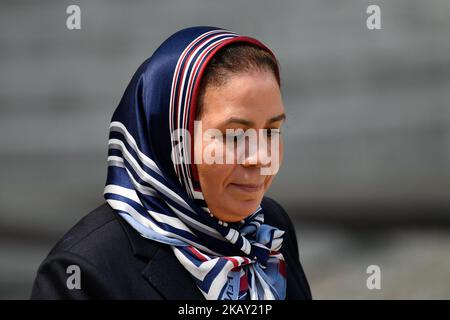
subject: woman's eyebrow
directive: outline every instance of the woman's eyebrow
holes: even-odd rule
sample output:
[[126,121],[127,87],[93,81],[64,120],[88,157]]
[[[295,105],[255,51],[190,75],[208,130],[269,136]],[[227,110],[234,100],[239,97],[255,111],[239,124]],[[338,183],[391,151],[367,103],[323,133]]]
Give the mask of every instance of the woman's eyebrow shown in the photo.
[[284,113],[281,114],[276,116],[269,119],[266,123],[268,124],[279,121],[283,120],[283,122],[286,118],[286,114]]
[[235,123],[242,124],[248,126],[252,126],[254,123],[252,121],[241,118],[234,117],[230,117],[230,118],[223,122],[223,126],[227,125],[231,123]]
[[[225,126],[231,123],[236,123],[241,124],[247,126],[253,126],[254,124],[255,123],[251,121],[246,119],[235,117],[230,117],[230,118],[225,121],[224,121],[222,125]],[[285,113],[282,113],[282,114],[275,116],[271,118],[266,121],[266,124],[268,124],[286,119],[286,117]]]

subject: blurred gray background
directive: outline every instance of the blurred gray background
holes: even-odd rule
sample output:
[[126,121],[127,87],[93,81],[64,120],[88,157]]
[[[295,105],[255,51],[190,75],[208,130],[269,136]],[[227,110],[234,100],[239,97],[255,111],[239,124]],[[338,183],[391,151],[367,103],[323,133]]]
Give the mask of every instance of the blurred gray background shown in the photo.
[[[36,270],[54,243],[83,216],[103,202],[102,192],[106,174],[107,135],[110,118],[136,68],[171,34],[184,27],[196,25],[215,25],[258,38],[274,50],[281,63],[284,100],[288,116],[284,132],[286,144],[285,162],[269,193],[285,207],[296,224],[302,261],[315,299],[450,299],[450,0],[372,0],[206,1],[202,0],[154,1],[2,1],[0,7],[0,299],[28,298]],[[68,31],[66,27],[66,7],[75,3],[81,7],[81,30]],[[380,5],[382,30],[368,30],[366,26],[368,4]],[[366,287],[367,267],[374,264],[381,268],[381,290],[370,290]]]

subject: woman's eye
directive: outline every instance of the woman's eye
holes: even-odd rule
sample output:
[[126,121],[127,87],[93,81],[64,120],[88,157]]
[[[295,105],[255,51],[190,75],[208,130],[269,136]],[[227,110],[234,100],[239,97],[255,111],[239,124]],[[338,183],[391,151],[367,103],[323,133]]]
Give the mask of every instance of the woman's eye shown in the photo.
[[279,129],[267,129],[267,137],[273,137],[273,136],[281,134],[281,130]]
[[229,141],[233,141],[235,143],[239,142],[243,137],[244,135],[243,133],[241,134],[233,134],[227,135],[227,140]]
[[[229,134],[225,135],[226,137],[226,141],[231,141],[229,142],[237,143],[241,141],[244,138],[245,134],[246,133],[232,133],[234,134]],[[272,129],[265,129],[264,132],[266,136],[266,137],[270,138],[281,134],[281,130],[278,128],[274,128]]]

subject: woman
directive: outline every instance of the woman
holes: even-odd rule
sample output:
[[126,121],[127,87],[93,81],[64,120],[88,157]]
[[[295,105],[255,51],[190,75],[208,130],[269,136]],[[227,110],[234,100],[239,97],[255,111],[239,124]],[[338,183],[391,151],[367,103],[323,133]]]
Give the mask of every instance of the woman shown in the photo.
[[[278,63],[272,52],[258,40],[214,27],[193,27],[179,31],[166,40],[147,61],[142,64],[134,75],[113,115],[110,127],[107,180],[104,192],[106,202],[86,216],[63,237],[40,266],[32,292],[32,299],[214,299],[219,300],[298,299],[312,299],[309,286],[300,263],[295,231],[287,214],[277,202],[264,196],[272,181],[282,157],[282,143],[278,134],[285,117],[281,96]],[[255,137],[258,145],[254,149],[246,132],[264,133]]]

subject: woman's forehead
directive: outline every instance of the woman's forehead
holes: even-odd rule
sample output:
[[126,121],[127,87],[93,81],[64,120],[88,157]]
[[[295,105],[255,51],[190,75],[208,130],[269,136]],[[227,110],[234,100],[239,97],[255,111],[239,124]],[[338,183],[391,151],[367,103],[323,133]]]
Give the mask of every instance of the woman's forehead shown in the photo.
[[208,119],[221,122],[225,121],[224,125],[233,123],[250,126],[253,124],[264,122],[284,114],[284,108],[279,87],[273,76],[259,75],[252,75],[233,76],[225,85],[218,87],[211,87],[206,89],[203,104],[204,111],[201,119]]

